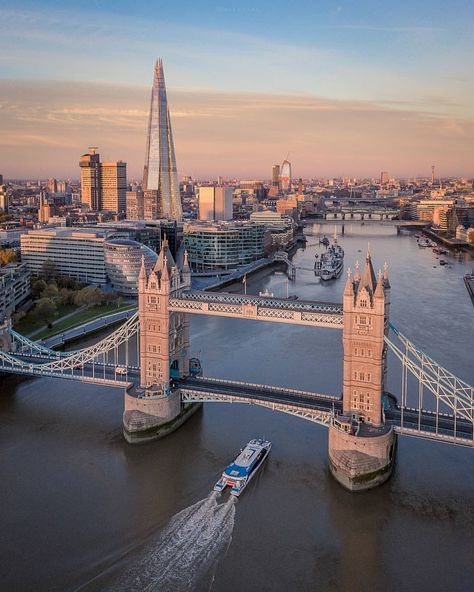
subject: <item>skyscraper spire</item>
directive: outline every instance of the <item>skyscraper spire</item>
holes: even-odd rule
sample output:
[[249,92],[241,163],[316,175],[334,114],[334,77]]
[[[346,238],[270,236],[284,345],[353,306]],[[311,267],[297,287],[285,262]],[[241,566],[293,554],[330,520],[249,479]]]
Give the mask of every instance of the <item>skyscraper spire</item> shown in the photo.
[[143,181],[143,190],[149,192],[156,192],[156,196],[152,196],[157,202],[157,212],[158,216],[180,221],[182,220],[182,209],[174,148],[162,60],[158,59],[155,65],[153,84],[152,88]]

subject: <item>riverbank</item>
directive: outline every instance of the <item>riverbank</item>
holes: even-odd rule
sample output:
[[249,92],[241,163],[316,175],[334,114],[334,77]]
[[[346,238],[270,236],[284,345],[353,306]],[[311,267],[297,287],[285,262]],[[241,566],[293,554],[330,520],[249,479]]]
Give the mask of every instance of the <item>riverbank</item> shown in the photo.
[[40,331],[35,331],[34,336],[35,340],[42,340],[57,335],[77,326],[79,326],[89,321],[95,320],[107,315],[131,309],[136,308],[136,304],[128,303],[120,306],[112,305],[101,305],[87,309],[82,307],[76,311],[72,312],[53,323],[51,328],[46,327]]
[[423,234],[432,238],[437,242],[443,244],[449,248],[455,250],[469,251],[474,252],[474,246],[462,241],[444,236],[440,234],[429,228],[424,228],[422,231]]

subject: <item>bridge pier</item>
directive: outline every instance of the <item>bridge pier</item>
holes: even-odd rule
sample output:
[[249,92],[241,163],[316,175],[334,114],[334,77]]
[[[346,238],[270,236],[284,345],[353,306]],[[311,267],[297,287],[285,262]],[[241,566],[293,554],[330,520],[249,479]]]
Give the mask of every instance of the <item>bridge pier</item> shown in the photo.
[[144,442],[160,438],[174,431],[198,409],[199,405],[182,405],[179,390],[171,388],[172,382],[189,374],[189,322],[186,313],[169,312],[169,299],[190,287],[190,270],[186,252],[182,270],[178,269],[170,251],[165,239],[153,271],[147,275],[143,260],[138,281],[138,304],[140,323],[140,384],[132,387],[125,392],[125,401],[123,419],[123,430],[126,440],[131,443]]
[[132,387],[125,391],[125,408],[123,418],[123,433],[126,440],[132,444],[149,442],[168,435],[177,429],[201,407],[202,403],[182,404],[179,389],[169,393],[163,392],[158,386],[147,389]]
[[396,449],[396,436],[391,425],[385,424],[382,402],[386,372],[386,354],[385,335],[388,329],[390,302],[390,286],[387,266],[375,276],[369,251],[367,253],[364,271],[360,276],[358,265],[352,278],[349,269],[343,299],[343,344],[344,356],[343,379],[343,412],[333,418],[329,430],[329,462],[330,470],[335,479],[348,490],[359,491],[375,487],[388,479],[394,466]]
[[329,428],[329,466],[332,476],[345,488],[350,491],[361,491],[370,489],[382,484],[391,476],[394,467],[396,455],[397,437],[391,426],[384,426],[378,429],[371,426],[360,425],[355,428],[349,418],[345,421],[340,417],[333,420]]

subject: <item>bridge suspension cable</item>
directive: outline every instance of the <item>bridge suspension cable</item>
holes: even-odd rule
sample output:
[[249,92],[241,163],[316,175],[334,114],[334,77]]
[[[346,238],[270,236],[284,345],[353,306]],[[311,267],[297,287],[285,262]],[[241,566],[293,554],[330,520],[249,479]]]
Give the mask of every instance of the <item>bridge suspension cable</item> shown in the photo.
[[420,388],[425,387],[436,397],[438,410],[438,403],[442,402],[453,411],[454,419],[461,417],[474,424],[474,388],[441,366],[419,349],[393,325],[389,323],[390,328],[404,346],[402,350],[386,336],[385,341],[390,349],[402,363],[402,411],[406,401],[407,371],[411,372],[418,380],[420,384]]
[[62,372],[94,361],[101,355],[105,362],[105,355],[110,351],[116,352],[118,347],[129,339],[139,331],[139,320],[137,312],[115,331],[94,345],[84,349],[71,352],[67,352],[65,356],[56,359],[57,352],[50,350],[50,354],[54,355],[55,359],[44,363],[32,363],[18,358],[12,353],[0,352],[0,358],[3,366],[22,368],[29,368],[32,370],[48,372]]

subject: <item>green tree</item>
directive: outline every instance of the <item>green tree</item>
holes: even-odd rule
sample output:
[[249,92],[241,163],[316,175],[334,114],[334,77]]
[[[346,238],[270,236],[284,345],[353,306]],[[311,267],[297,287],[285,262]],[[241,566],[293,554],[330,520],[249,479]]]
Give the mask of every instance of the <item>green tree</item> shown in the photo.
[[59,291],[57,286],[54,282],[48,284],[41,293],[41,298],[49,298],[55,301],[59,298]]
[[57,267],[53,260],[48,259],[44,261],[41,269],[40,276],[43,279],[47,282],[49,282],[54,279],[55,279],[58,274]]
[[67,275],[62,275],[58,277],[56,281],[59,288],[67,288],[72,290],[76,289],[77,285],[77,282],[71,277]]
[[102,298],[102,302],[107,305],[109,306],[116,301],[118,297],[117,293],[109,291],[103,291]]
[[59,294],[59,303],[62,305],[72,304],[74,299],[74,291],[64,287],[60,289]]
[[100,289],[89,286],[84,288],[83,288],[76,293],[74,297],[74,303],[78,306],[84,306],[91,307],[96,305],[100,303],[102,299],[102,292]]
[[36,304],[34,311],[34,315],[36,319],[43,320],[47,325],[53,319],[57,309],[56,305],[52,299],[48,298],[40,298]]
[[41,279],[37,279],[32,282],[32,293],[35,298],[38,298],[45,289],[47,285],[45,281]]

